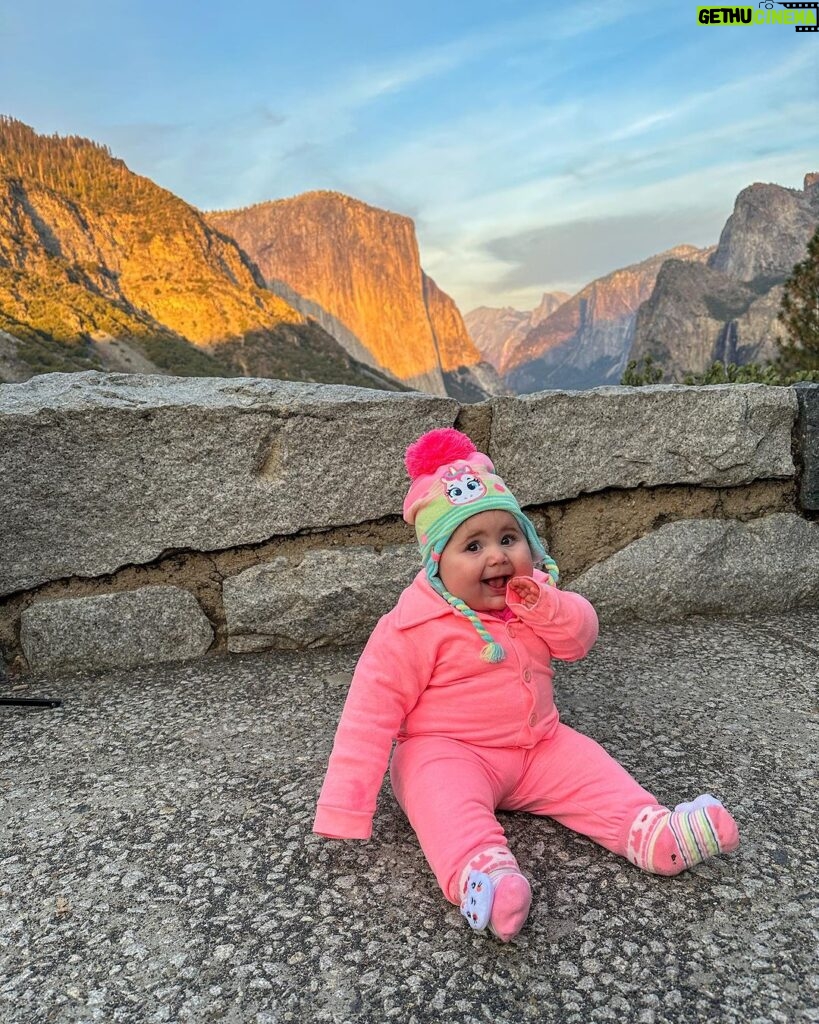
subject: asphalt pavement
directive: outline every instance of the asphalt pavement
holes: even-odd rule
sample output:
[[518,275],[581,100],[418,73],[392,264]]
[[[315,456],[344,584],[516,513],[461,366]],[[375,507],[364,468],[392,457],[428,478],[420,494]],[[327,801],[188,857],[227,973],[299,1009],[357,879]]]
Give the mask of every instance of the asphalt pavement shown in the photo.
[[281,1022],[578,1022],[732,1022],[751,1024],[819,1022],[817,795],[819,616],[815,610],[774,617],[609,627],[584,662],[557,667],[557,694],[563,720],[599,740],[648,788],[669,805],[709,791],[724,801],[740,823],[741,849],[673,879],[651,876],[549,820],[510,814],[501,816],[512,846],[533,884],[534,902],[528,926],[510,945],[472,932],[438,890],[408,826],[385,783],[371,842],[330,842],[310,833],[314,806],[357,649],[215,657],[141,670],[0,685],[0,693],[61,698],[59,710],[0,709],[0,1019],[4,1024],[202,1022],[273,1024]]

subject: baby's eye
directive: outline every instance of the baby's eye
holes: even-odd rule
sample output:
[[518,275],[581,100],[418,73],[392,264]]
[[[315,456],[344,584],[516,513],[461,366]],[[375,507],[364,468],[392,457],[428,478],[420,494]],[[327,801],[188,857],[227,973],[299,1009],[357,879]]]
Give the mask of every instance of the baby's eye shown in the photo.
[[479,549],[479,545],[477,541],[473,541],[467,545],[466,550],[470,552],[477,552]]
[[508,545],[516,542],[518,536],[511,534],[506,534],[501,538],[501,543]]

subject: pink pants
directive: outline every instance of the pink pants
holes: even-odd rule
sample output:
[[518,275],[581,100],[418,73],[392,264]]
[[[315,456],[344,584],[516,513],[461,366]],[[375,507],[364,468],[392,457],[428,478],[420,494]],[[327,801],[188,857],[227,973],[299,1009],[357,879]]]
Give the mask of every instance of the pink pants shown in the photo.
[[495,815],[496,810],[524,811],[552,818],[619,855],[625,855],[628,832],[639,810],[658,801],[595,741],[560,723],[554,735],[530,749],[514,747],[478,747],[453,739],[434,737],[414,737],[399,743],[393,755],[390,773],[394,793],[417,835],[423,851],[446,897],[457,905],[460,901],[457,882],[466,863],[488,846],[507,846],[504,832]]

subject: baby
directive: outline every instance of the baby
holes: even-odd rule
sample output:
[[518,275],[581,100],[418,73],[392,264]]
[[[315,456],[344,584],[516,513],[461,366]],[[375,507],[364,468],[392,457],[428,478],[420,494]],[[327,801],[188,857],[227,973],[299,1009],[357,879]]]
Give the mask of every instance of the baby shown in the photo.
[[473,930],[490,929],[501,941],[508,941],[525,925],[531,901],[530,885],[510,851],[495,812],[499,809],[549,816],[649,872],[672,876],[711,856],[735,850],[739,842],[736,823],[720,802],[707,794],[669,811],[597,743],[560,722],[554,702],[552,658],[569,661],[583,658],[597,639],[597,616],[588,601],[578,594],[557,590],[557,569],[511,492],[467,436],[452,428],[427,432],[406,450],[406,463],[412,482],[404,504],[404,519],[415,527],[424,566],[393,609],[379,621],[358,663],[338,727],[315,818],[314,831],[329,838],[369,839],[379,790],[395,742],[390,769],[393,790],[447,899],[459,906]]

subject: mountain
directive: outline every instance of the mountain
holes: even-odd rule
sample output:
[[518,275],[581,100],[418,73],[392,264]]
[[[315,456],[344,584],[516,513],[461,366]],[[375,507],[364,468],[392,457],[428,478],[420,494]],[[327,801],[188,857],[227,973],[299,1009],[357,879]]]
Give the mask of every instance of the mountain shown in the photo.
[[649,355],[664,368],[666,380],[681,381],[687,373],[702,374],[716,361],[739,364],[772,361],[778,353],[776,338],[783,332],[777,320],[785,280],[789,277],[795,264],[805,258],[807,243],[819,224],[819,173],[805,176],[803,190],[790,189],[774,184],[752,184],[737,196],[734,208],[706,265],[684,265],[675,260],[662,267],[651,295],[638,313],[630,357],[637,360]]
[[519,394],[552,388],[584,389],[604,384],[618,384],[630,350],[636,312],[651,293],[661,266],[671,257],[685,263],[705,261],[710,251],[683,245],[641,262],[618,270],[589,284],[539,324],[528,331],[524,338],[504,349],[500,370],[508,386]]
[[485,363],[470,338],[455,304],[422,270],[413,221],[337,192],[317,191],[232,211],[207,213],[210,224],[234,238],[259,266],[270,288],[322,324],[355,358],[388,372],[415,389],[470,400],[505,390],[492,367]]
[[526,336],[529,330],[535,327],[571,297],[566,292],[545,292],[537,308],[531,311],[520,311],[511,307],[478,307],[465,315],[464,320],[471,337],[480,352],[489,363],[498,369],[503,363],[505,350],[513,347]]
[[397,388],[400,384],[358,363],[323,330],[266,288],[259,271],[234,241],[210,227],[198,211],[145,178],[135,175],[106,148],[79,137],[41,136],[17,120],[0,119],[0,379],[19,380],[38,372],[98,368],[143,370],[196,375],[252,375]]

